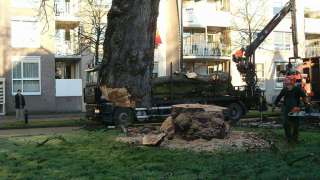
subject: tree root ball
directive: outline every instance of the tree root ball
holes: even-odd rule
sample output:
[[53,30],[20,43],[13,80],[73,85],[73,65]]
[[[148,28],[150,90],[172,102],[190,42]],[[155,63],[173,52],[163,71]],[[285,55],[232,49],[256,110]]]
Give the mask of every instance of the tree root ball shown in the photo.
[[174,129],[169,132],[163,131],[165,133],[170,134],[170,137],[172,137],[172,133],[181,137],[186,140],[204,139],[209,140],[215,138],[224,139],[229,137],[230,133],[230,127],[228,123],[224,121],[224,117],[223,112],[225,108],[218,106],[209,105],[193,104],[182,104],[180,105],[174,105],[172,110],[172,114],[163,124],[163,126],[167,126],[167,129]]

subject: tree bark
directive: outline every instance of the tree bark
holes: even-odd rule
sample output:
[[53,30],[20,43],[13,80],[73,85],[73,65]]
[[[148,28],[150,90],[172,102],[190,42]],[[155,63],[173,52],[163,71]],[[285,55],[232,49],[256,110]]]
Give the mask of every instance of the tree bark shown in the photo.
[[108,15],[108,24],[106,32],[106,37],[104,43],[104,54],[102,68],[100,72],[100,86],[103,94],[109,101],[114,102],[117,106],[126,107],[133,107],[137,106],[144,107],[151,107],[151,81],[153,66],[156,27],[159,5],[159,0],[113,0],[111,8]]

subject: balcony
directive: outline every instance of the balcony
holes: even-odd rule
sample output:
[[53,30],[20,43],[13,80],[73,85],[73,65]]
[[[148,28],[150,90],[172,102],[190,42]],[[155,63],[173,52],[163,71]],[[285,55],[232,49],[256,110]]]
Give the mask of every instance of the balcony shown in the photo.
[[56,57],[76,57],[80,56],[79,45],[79,43],[66,40],[62,41],[60,40],[56,40],[56,54],[55,52]]
[[306,46],[306,56],[307,58],[312,57],[320,57],[320,45],[316,45],[318,46]]
[[186,58],[206,58],[225,59],[229,59],[231,56],[231,51],[229,46],[223,44],[213,43],[197,43],[199,44],[193,43],[187,43],[182,47],[184,47],[184,51],[183,51],[185,59]]
[[230,27],[231,25],[231,14],[228,10],[228,9],[227,5],[218,4],[218,2],[211,2],[199,1],[201,2],[191,3],[186,3],[184,4],[183,13],[183,23],[184,27],[205,27],[209,26],[216,27]]
[[82,80],[80,79],[56,79],[56,97],[81,97],[82,95]]
[[54,7],[55,11],[56,21],[67,22],[69,23],[74,22],[79,22],[79,2],[75,0],[73,0],[70,2],[63,2],[63,0],[56,0],[55,4],[54,2]]

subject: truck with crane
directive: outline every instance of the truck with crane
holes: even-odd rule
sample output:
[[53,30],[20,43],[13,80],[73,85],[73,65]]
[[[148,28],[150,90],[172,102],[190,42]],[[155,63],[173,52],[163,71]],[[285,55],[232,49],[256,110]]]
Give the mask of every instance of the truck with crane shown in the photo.
[[320,57],[311,57],[303,58],[299,57],[298,50],[296,11],[296,7],[295,0],[289,0],[286,4],[261,31],[253,42],[245,48],[242,48],[236,52],[233,56],[233,60],[236,64],[238,70],[243,77],[244,81],[245,81],[250,92],[254,93],[256,82],[257,84],[257,77],[255,69],[255,64],[253,58],[255,51],[259,46],[288,13],[292,12],[291,13],[292,25],[291,23],[293,46],[293,57],[290,57],[285,71],[282,72],[287,78],[292,79],[296,82],[296,86],[300,87],[306,94],[309,98],[312,104],[311,109],[309,106],[308,110],[297,112],[289,114],[292,116],[302,116],[307,118],[314,117],[320,117],[319,109],[320,101],[320,81],[319,77],[320,73],[319,69],[319,65]]
[[277,26],[285,17],[287,15],[291,12],[292,24],[291,28],[292,30],[292,37],[294,49],[294,57],[289,59],[289,66],[287,67],[292,67],[291,60],[296,60],[300,58],[298,55],[298,47],[296,22],[296,13],[295,0],[291,0],[286,3],[284,7],[278,12],[258,34],[256,39],[250,44],[246,48],[242,48],[234,53],[232,59],[236,64],[238,70],[242,76],[247,86],[249,92],[254,93],[257,82],[257,77],[255,69],[254,54],[257,49],[263,42],[268,36]]
[[[282,21],[290,11],[292,14],[292,36],[294,44],[294,58],[289,59],[298,59],[297,39],[296,35],[295,0],[290,0],[269,22],[258,34],[255,40],[245,48],[242,48],[234,54],[232,60],[237,64],[237,68],[244,79],[246,86],[240,87],[233,87],[231,84],[230,72],[215,73],[209,76],[189,75],[186,73],[180,73],[174,74],[171,72],[171,76],[155,78],[152,85],[152,103],[153,107],[149,108],[142,107],[130,108],[125,108],[117,107],[112,103],[102,98],[99,86],[98,74],[100,66],[96,66],[87,70],[88,76],[95,80],[86,84],[84,91],[84,100],[86,104],[87,116],[91,118],[97,118],[108,124],[112,123],[131,122],[137,121],[144,122],[149,121],[154,118],[165,117],[170,115],[171,105],[175,104],[190,103],[200,103],[213,104],[228,107],[228,111],[225,112],[227,118],[236,121],[250,109],[261,110],[266,110],[266,102],[263,91],[257,85],[257,76],[255,70],[255,65],[252,59],[253,55],[256,50],[277,25]],[[219,91],[217,89],[222,87]]]

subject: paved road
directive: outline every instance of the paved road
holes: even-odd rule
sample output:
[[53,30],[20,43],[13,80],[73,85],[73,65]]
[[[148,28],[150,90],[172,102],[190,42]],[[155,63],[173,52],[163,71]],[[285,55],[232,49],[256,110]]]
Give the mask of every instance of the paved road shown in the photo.
[[47,135],[63,133],[69,132],[76,131],[80,129],[80,127],[58,127],[54,128],[41,128],[23,129],[4,130],[0,130],[0,138],[3,137],[9,137],[24,136],[43,135]]

